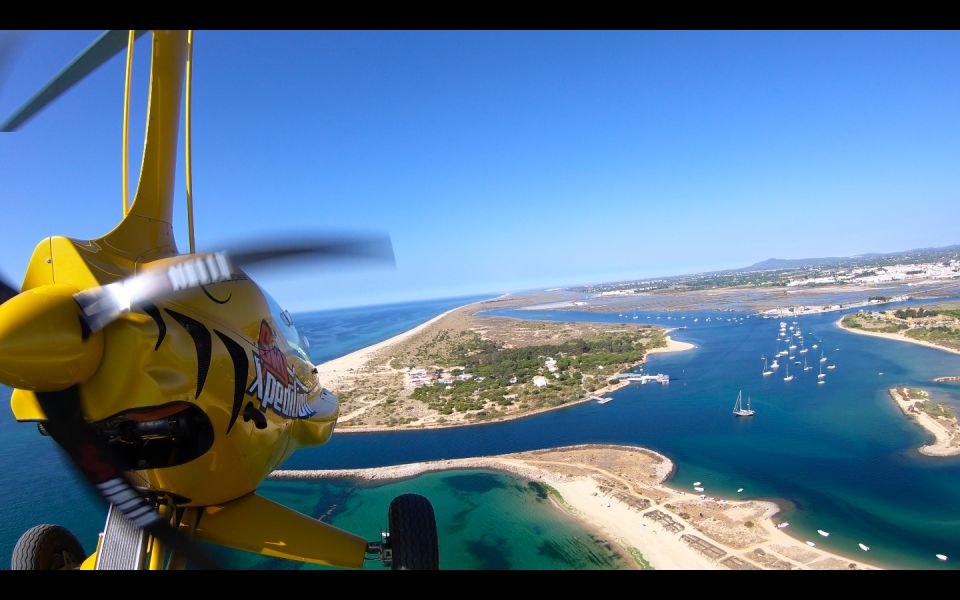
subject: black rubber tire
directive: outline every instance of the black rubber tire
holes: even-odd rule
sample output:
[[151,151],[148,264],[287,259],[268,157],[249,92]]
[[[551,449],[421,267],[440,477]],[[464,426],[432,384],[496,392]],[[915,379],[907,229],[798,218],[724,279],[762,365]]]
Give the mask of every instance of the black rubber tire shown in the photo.
[[11,570],[58,570],[78,568],[86,557],[83,547],[74,535],[64,527],[50,524],[40,524],[26,531],[18,540],[13,550],[11,561]]
[[392,570],[439,570],[439,549],[435,514],[431,503],[427,498],[416,494],[405,494],[395,498],[391,503],[389,509],[389,544],[392,551]]

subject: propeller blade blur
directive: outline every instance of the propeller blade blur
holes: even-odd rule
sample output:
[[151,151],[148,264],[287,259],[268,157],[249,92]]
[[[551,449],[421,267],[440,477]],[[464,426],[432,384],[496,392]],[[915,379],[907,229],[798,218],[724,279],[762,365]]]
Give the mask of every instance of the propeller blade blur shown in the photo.
[[264,245],[241,252],[221,252],[184,255],[161,267],[106,285],[81,291],[73,296],[81,308],[84,323],[89,332],[99,331],[140,303],[157,301],[180,291],[230,280],[243,275],[241,267],[260,264],[299,260],[309,257],[327,262],[357,259],[384,261],[395,264],[394,256],[389,236],[326,238],[322,241]]
[[391,241],[388,235],[381,236],[330,238],[308,242],[299,241],[283,244],[273,244],[251,247],[247,246],[243,251],[229,251],[230,259],[239,268],[263,263],[306,258],[310,257],[324,261],[333,261],[353,258],[380,261],[395,265],[395,260]]
[[[0,131],[5,132],[14,131],[74,85],[125,48],[128,40],[128,30],[111,30],[106,32],[67,66],[11,117],[0,126]],[[134,37],[139,37],[147,31],[137,30]]]

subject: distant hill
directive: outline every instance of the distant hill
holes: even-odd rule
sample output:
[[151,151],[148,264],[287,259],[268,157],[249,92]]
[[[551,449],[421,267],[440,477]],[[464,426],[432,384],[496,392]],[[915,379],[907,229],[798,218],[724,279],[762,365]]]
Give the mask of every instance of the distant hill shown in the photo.
[[886,259],[900,259],[913,256],[921,257],[925,255],[939,255],[960,252],[960,244],[942,247],[913,249],[905,251],[886,253],[870,253],[848,257],[829,257],[794,259],[786,259],[772,258],[735,270],[739,271],[755,271],[789,269],[808,267],[814,267],[835,266],[870,261],[880,261]]

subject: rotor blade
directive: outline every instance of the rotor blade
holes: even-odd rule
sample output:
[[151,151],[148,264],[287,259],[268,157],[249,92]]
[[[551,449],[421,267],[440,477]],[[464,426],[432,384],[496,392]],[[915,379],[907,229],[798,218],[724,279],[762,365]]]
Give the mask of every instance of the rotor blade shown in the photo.
[[10,67],[16,54],[22,45],[22,41],[26,34],[21,31],[0,31],[0,87],[1,89]]
[[230,260],[240,268],[261,263],[308,257],[324,260],[335,260],[345,258],[353,258],[379,260],[395,265],[395,260],[391,241],[388,235],[378,236],[319,240],[312,242],[293,242],[286,244],[278,244],[266,245],[229,252]]
[[2,279],[0,279],[0,304],[17,295],[21,292],[18,289],[12,286]]
[[[0,127],[1,132],[12,132],[85,77],[126,47],[128,39],[128,30],[110,30],[105,33],[75,59]],[[139,37],[147,31],[138,29],[135,33],[135,38]]]

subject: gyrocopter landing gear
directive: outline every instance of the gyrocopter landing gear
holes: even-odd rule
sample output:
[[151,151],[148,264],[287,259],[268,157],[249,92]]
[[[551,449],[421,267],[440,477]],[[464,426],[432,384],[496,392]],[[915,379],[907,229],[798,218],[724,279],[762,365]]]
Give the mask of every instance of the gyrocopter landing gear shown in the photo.
[[382,534],[382,542],[373,542],[368,544],[368,553],[376,555],[385,565],[395,570],[439,570],[439,557],[438,540],[435,515],[432,505],[427,498],[416,494],[405,494],[395,498],[391,503],[389,509],[389,531]]
[[11,570],[65,570],[79,568],[86,556],[82,546],[75,536],[67,529],[58,525],[42,524],[33,527],[25,532],[19,539],[14,548],[11,559]]

